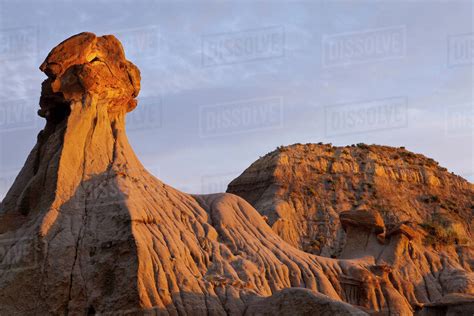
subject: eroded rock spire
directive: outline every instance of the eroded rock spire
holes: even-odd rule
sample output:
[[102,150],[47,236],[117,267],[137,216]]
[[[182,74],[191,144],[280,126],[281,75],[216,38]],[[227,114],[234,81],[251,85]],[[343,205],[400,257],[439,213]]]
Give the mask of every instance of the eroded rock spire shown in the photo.
[[61,43],[52,50],[39,68],[49,77],[42,84],[39,115],[53,121],[63,118],[68,111],[67,107],[70,102],[83,100],[87,96],[96,96],[99,102],[107,105],[109,112],[131,111],[137,106],[136,98],[140,90],[140,73],[137,67],[126,59],[121,43],[112,35],[106,35],[98,37],[92,33],[85,32],[73,36]]

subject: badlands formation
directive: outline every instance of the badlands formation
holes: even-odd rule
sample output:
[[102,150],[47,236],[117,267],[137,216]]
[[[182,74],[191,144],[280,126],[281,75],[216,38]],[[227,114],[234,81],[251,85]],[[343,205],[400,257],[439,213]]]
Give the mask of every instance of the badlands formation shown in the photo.
[[[39,115],[46,119],[46,124],[13,185],[0,205],[0,238],[3,246],[0,256],[0,315],[355,315],[472,314],[474,289],[473,254],[471,250],[473,193],[472,185],[432,165],[416,166],[404,157],[397,161],[379,156],[380,151],[391,155],[390,149],[374,147],[347,150],[314,145],[290,147],[271,154],[254,164],[229,186],[230,193],[206,195],[189,195],[166,185],[146,171],[129,145],[125,131],[125,115],[137,106],[136,98],[140,89],[140,72],[125,56],[120,42],[112,35],[97,37],[91,33],[80,33],[61,43],[51,51],[40,68],[48,76],[42,85]],[[319,151],[338,152],[325,156]]]

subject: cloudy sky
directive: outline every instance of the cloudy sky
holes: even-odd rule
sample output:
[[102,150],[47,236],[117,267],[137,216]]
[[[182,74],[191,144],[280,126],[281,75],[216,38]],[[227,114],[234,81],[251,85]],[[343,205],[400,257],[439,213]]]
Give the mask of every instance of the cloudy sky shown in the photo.
[[280,145],[311,142],[328,142],[338,145],[361,143],[401,146],[433,158],[453,172],[474,181],[473,144],[473,72],[474,50],[473,1],[370,1],[366,2],[344,1],[238,1],[100,1],[3,1],[0,6],[0,197],[4,194],[23,164],[44,122],[36,116],[41,82],[45,76],[37,69],[52,47],[73,34],[88,30],[97,34],[114,34],[122,41],[128,58],[141,69],[142,87],[139,106],[128,117],[127,130],[133,147],[147,168],[164,181],[186,192],[201,193],[224,191],[227,184],[255,160]]

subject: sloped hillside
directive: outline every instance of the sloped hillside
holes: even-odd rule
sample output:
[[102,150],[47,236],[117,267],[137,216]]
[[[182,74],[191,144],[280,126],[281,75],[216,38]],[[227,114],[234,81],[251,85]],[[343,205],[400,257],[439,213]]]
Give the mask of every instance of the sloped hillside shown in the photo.
[[237,178],[230,183],[227,191],[243,197],[261,213],[275,232],[288,243],[306,252],[329,257],[345,259],[361,259],[372,258],[378,267],[374,271],[387,276],[393,286],[406,297],[414,309],[432,301],[450,301],[453,307],[463,300],[448,293],[473,293],[474,248],[472,242],[474,210],[474,194],[473,185],[462,178],[450,173],[433,160],[400,148],[360,144],[356,146],[338,147],[321,144],[296,145],[281,147],[256,161]]
[[287,242],[307,252],[328,256],[338,256],[345,240],[344,232],[339,222],[339,214],[344,211],[350,211],[362,206],[379,212],[389,229],[405,221],[412,222],[427,232],[423,243],[434,246],[452,245],[465,246],[472,240],[474,213],[474,185],[464,179],[449,172],[433,160],[422,155],[410,152],[403,148],[361,144],[343,147],[334,147],[328,144],[298,144],[286,147],[281,147],[259,159],[255,162],[237,178],[229,184],[227,192],[241,196],[248,201],[263,215],[268,216],[268,222],[277,233]]

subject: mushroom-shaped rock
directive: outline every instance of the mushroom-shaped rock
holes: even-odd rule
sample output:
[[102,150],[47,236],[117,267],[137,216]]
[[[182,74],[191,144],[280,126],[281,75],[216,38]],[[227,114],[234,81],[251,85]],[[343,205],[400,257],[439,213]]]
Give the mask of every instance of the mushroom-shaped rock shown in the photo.
[[392,236],[402,235],[406,236],[409,240],[412,240],[419,236],[419,233],[407,223],[400,223],[391,229],[387,232],[386,237],[389,238],[394,237]]
[[358,258],[368,256],[377,257],[382,250],[382,245],[377,236],[381,234],[385,231],[384,221],[378,212],[374,210],[369,210],[363,207],[359,207],[358,209],[340,213],[340,220],[343,228],[346,232],[346,242],[341,253],[340,257],[345,259],[352,258]]
[[[43,84],[40,113],[47,118],[47,122],[25,164],[0,206],[0,232],[7,256],[0,256],[0,265],[9,268],[0,270],[0,315],[33,315],[133,314],[186,315],[301,314],[360,314],[358,309],[347,304],[356,304],[371,312],[411,315],[409,303],[390,281],[368,270],[375,260],[337,260],[315,256],[295,249],[279,238],[252,206],[241,198],[231,194],[189,195],[164,184],[145,170],[129,144],[125,131],[125,114],[133,108],[139,88],[139,72],[124,56],[121,46],[113,36],[98,37],[90,33],[82,33],[70,38],[53,49],[40,68],[49,76]],[[347,225],[348,249],[360,250],[362,255],[375,253],[377,240],[374,232],[380,232],[380,225]],[[443,285],[449,284],[449,291],[471,291],[462,287],[467,277],[457,272],[442,273]],[[348,250],[347,257],[359,255]],[[303,285],[309,290],[294,290]]]
[[400,262],[409,257],[414,250],[411,241],[416,238],[420,238],[420,233],[415,229],[411,227],[409,223],[400,223],[391,229],[386,233],[386,245],[380,257],[380,259],[385,261],[391,264],[396,264]]
[[362,206],[354,210],[342,212],[340,215],[340,220],[343,228],[347,231],[349,226],[354,226],[363,229],[371,231],[378,235],[385,231],[385,227],[383,219],[377,211],[373,210],[369,210],[365,207]]
[[140,89],[140,73],[137,67],[126,59],[121,43],[113,35],[106,35],[98,37],[92,33],[85,32],[73,36],[62,42],[51,51],[39,69],[49,77],[43,83],[39,115],[47,118],[54,118],[57,111],[64,112],[64,108],[72,101],[81,101],[87,96],[97,99],[99,104],[105,104],[110,112],[129,112],[137,106],[136,98]]

